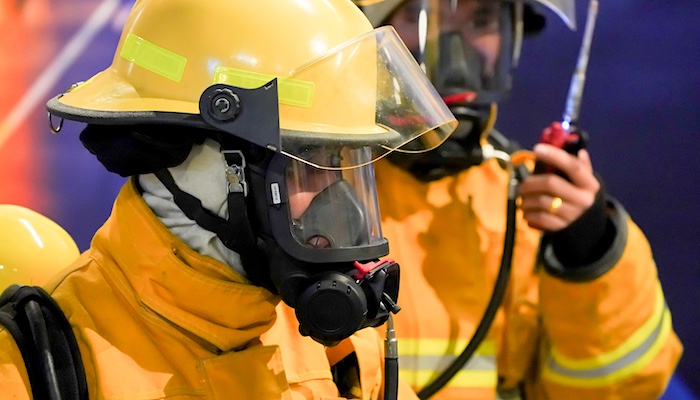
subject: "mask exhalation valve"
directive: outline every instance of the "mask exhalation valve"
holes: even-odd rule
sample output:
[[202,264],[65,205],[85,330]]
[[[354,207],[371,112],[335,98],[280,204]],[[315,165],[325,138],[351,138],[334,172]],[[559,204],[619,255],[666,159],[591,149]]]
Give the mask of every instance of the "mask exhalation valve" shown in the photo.
[[329,271],[318,275],[314,283],[301,292],[296,302],[296,314],[300,324],[300,331],[302,335],[313,337],[318,342],[331,346],[350,336],[358,330],[368,327],[381,326],[388,318],[390,313],[396,313],[401,309],[396,303],[398,295],[399,265],[392,260],[364,263],[355,262],[356,271],[347,273]]

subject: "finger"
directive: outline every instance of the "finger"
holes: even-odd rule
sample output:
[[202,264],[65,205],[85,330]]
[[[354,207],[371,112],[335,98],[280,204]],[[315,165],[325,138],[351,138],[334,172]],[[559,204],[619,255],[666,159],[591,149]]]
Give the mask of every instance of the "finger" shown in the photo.
[[523,213],[523,217],[530,227],[543,231],[554,232],[564,229],[569,224],[557,215],[544,211],[533,211],[529,212]]
[[560,171],[571,180],[574,185],[584,188],[594,188],[597,184],[597,180],[593,174],[592,166],[588,152],[584,149],[579,151],[578,156],[574,156],[568,153],[564,150],[547,144],[537,144],[533,149],[538,159],[547,164]]
[[586,149],[582,149],[578,152],[577,156],[582,163],[586,165],[588,169],[593,170],[590,155]]
[[[528,194],[520,197],[519,205],[524,213],[533,213],[546,212],[557,215],[566,225],[570,224],[581,216],[591,205],[595,200],[595,196],[585,191],[578,190],[571,195],[562,197],[550,192]],[[573,188],[575,187],[569,184],[569,187]]]
[[528,176],[519,187],[519,195],[525,198],[530,196],[547,195],[551,197],[559,197],[568,202],[576,204],[587,204],[594,197],[595,193],[588,194],[586,190],[582,190],[560,176],[552,174],[538,174]]
[[545,211],[553,213],[560,213],[565,206],[564,200],[559,197],[544,194],[537,195],[522,197],[520,208],[525,212],[532,212]]
[[581,214],[580,206],[570,203],[569,203],[558,197],[554,197],[549,195],[537,195],[522,198],[520,204],[521,211],[526,214],[534,214],[544,212],[554,215],[564,222],[567,226]]
[[533,151],[538,160],[543,162],[555,168],[563,171],[566,166],[566,164],[572,156],[562,149],[552,145],[544,143],[539,143],[534,146]]

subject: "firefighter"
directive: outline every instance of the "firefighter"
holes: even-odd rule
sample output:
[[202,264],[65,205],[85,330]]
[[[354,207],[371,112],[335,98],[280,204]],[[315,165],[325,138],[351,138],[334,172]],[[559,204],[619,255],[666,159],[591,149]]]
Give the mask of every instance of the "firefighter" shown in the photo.
[[[378,260],[388,254],[388,244],[381,234],[372,162],[426,134],[437,145],[453,131],[457,123],[392,28],[374,28],[351,0],[326,1],[166,0],[138,0],[128,17],[111,66],[47,102],[53,131],[60,130],[63,119],[87,123],[80,135],[83,144],[110,171],[129,178],[116,199],[111,216],[95,235],[88,251],[45,288],[67,317],[80,353],[87,392],[91,398],[157,399],[253,399],[384,398],[381,337],[373,330],[397,310],[399,267],[393,260]],[[3,398],[28,399],[37,382],[43,379],[51,385],[46,393],[59,393],[66,378],[59,358],[56,377],[31,377],[8,330],[0,330],[0,384]],[[409,388],[398,393],[399,399],[416,397]]]
[[[393,25],[460,122],[455,133],[434,151],[415,155],[393,154],[376,165],[383,232],[391,243],[390,256],[402,260],[401,302],[405,310],[396,316],[395,327],[398,340],[400,375],[424,399],[649,399],[661,396],[683,349],[673,329],[648,241],[621,204],[611,196],[596,176],[586,149],[571,154],[551,144],[537,144],[533,150],[538,162],[553,168],[549,173],[524,175],[518,190],[518,210],[514,218],[514,246],[508,246],[507,211],[511,175],[505,167],[514,147],[494,127],[497,103],[508,94],[523,38],[541,31],[546,20],[537,7],[545,4],[574,29],[574,0],[508,1],[486,0],[360,0],[356,2],[376,26]],[[469,357],[466,351],[472,343],[481,343]],[[546,133],[562,129],[561,125],[553,124]],[[484,340],[478,336],[485,325]],[[456,372],[444,379],[446,371]],[[505,270],[509,280],[502,279]]]

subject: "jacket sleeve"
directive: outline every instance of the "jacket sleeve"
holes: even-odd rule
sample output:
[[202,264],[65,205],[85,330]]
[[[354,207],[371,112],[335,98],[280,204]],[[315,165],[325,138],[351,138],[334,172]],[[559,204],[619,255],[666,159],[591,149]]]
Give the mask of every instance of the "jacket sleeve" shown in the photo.
[[29,381],[21,354],[14,340],[7,330],[0,326],[0,388],[2,388],[0,398],[6,398],[16,400],[28,400],[32,398],[28,392]]
[[536,393],[535,398],[598,399],[650,399],[659,397],[663,392],[674,370],[682,351],[682,347],[672,328],[671,315],[666,304],[649,244],[643,233],[633,222],[620,204],[611,200],[608,204],[616,231],[611,247],[595,262],[578,268],[569,276],[550,248],[544,248],[544,268],[540,281],[540,306],[543,334],[540,351],[539,366],[531,387]]

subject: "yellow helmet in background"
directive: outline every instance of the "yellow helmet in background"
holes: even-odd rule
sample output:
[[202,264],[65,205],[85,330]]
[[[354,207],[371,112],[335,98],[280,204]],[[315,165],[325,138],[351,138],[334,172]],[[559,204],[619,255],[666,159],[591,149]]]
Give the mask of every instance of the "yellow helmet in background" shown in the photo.
[[0,291],[13,284],[43,285],[52,277],[75,260],[80,254],[78,247],[69,234],[60,226],[50,219],[36,212],[22,206],[2,204],[0,208]]
[[456,122],[392,28],[388,27],[375,30],[364,14],[349,0],[299,0],[139,0],[134,6],[127,20],[111,66],[48,103],[51,113],[67,119],[97,124],[113,124],[117,125],[159,123],[191,124],[201,113],[200,96],[213,85],[223,84],[246,89],[260,88],[277,77],[281,143],[263,143],[263,145],[314,165],[304,153],[309,141],[327,139],[372,146],[378,158],[427,132],[436,133],[433,145],[441,143],[454,129]]

